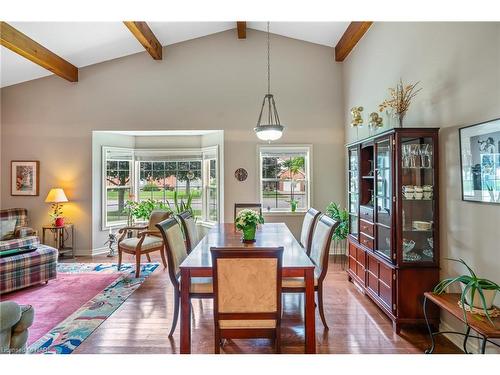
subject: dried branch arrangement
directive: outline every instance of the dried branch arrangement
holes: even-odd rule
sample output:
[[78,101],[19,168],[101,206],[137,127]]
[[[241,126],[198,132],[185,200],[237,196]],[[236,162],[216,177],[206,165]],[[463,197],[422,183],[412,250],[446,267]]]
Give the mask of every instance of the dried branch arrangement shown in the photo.
[[402,128],[402,123],[404,118],[413,98],[423,89],[421,88],[415,89],[420,82],[404,85],[401,78],[400,81],[395,88],[389,88],[391,98],[383,101],[379,106],[379,112],[390,109],[392,111],[393,115],[399,118],[399,124]]

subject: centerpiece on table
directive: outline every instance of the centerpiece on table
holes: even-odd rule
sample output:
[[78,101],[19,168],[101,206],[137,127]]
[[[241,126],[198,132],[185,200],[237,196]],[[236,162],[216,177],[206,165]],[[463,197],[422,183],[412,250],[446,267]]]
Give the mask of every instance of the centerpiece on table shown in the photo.
[[242,240],[243,243],[251,243],[255,242],[256,228],[258,224],[263,224],[264,220],[262,216],[258,213],[250,209],[243,209],[237,214],[235,225],[238,230],[242,231],[243,235]]

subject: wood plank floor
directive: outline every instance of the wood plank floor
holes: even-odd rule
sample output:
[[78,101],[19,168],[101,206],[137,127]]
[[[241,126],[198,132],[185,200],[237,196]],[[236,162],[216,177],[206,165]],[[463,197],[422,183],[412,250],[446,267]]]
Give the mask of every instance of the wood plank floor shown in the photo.
[[[325,282],[325,315],[330,327],[329,331],[324,330],[318,314],[316,327],[317,353],[345,354],[354,353],[359,354],[422,353],[429,345],[429,340],[425,329],[403,329],[400,335],[393,333],[391,321],[364,295],[351,283],[347,281],[347,274],[331,258],[329,272]],[[172,339],[168,338],[173,312],[173,290],[166,271],[161,265],[144,283],[140,288],[136,291],[87,339],[73,353],[146,353],[150,354],[169,353],[179,353],[179,324]],[[287,294],[284,298],[282,328],[282,353],[304,353],[303,299],[301,295]],[[192,343],[192,353],[213,353],[213,320],[211,300],[193,300]],[[263,340],[228,340],[222,349],[222,353],[273,353],[271,341]],[[439,338],[436,353],[462,353],[459,349],[445,338]],[[77,258],[76,262],[116,262],[116,259],[100,256],[92,258]],[[133,262],[132,258],[125,257],[124,262]],[[152,259],[159,261],[159,257]]]

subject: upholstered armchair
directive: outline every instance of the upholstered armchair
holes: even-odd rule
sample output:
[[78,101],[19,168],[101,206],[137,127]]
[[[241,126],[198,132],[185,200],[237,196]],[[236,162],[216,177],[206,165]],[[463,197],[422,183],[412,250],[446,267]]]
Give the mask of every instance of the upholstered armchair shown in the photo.
[[[164,245],[160,231],[156,228],[156,224],[169,218],[172,213],[165,211],[153,211],[150,216],[148,225],[140,226],[124,227],[119,230],[120,237],[118,241],[118,254],[119,258],[118,263],[118,269],[121,268],[123,253],[135,255],[136,261],[136,277],[140,277],[141,259],[141,255],[146,255],[149,262],[151,262],[150,253],[155,251],[159,251],[161,256],[162,262],[166,269],[167,265],[164,250]],[[128,234],[135,231],[137,232],[137,236],[128,238]]]
[[12,208],[0,210],[0,251],[9,250],[25,246],[38,246],[39,242],[37,231],[29,227],[28,226],[28,213],[27,209],[21,208]]
[[11,301],[6,301],[4,302],[0,302],[0,353],[7,354],[24,353],[26,350],[26,346],[28,338],[28,328],[32,325],[34,318],[34,309],[30,305],[23,306]]

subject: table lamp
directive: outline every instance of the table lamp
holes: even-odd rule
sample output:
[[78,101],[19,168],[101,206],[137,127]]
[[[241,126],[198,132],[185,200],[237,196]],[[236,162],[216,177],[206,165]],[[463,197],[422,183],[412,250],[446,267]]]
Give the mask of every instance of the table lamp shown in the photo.
[[52,188],[49,192],[45,200],[46,203],[52,203],[52,212],[50,215],[54,221],[54,226],[59,227],[64,226],[64,217],[62,217],[63,212],[61,203],[68,202],[68,200],[62,188]]

